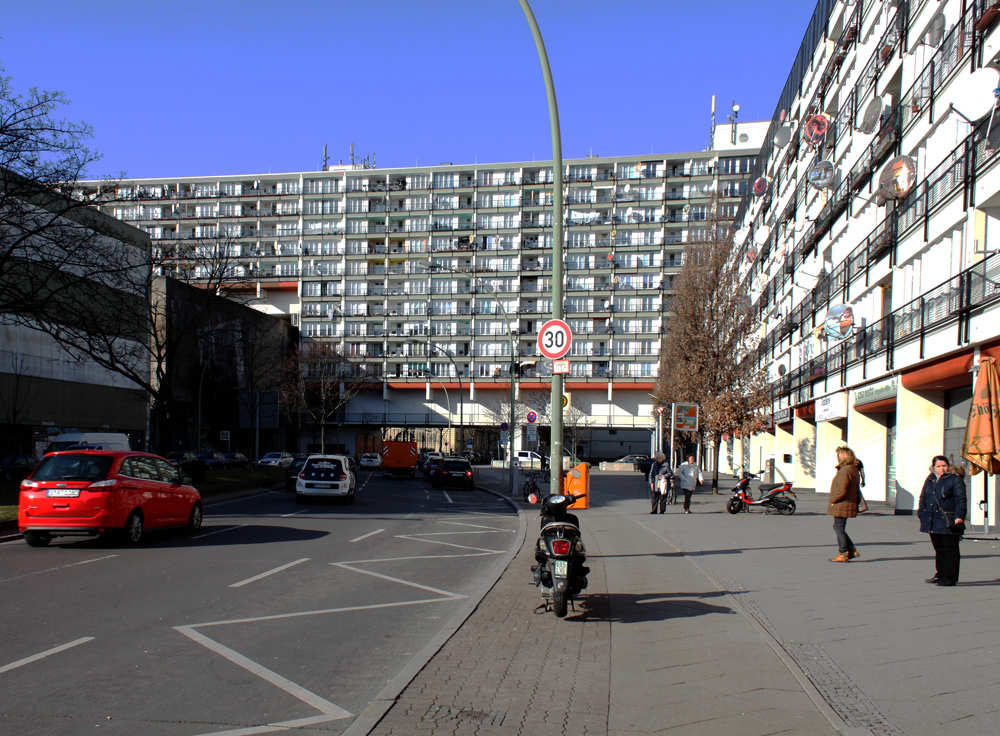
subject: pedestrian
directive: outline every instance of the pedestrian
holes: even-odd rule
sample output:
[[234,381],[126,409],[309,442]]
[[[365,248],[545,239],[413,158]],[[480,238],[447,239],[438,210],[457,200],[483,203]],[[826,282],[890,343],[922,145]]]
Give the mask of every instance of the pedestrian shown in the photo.
[[954,472],[947,457],[938,455],[932,459],[932,471],[924,483],[921,493],[917,513],[921,523],[920,532],[929,533],[935,552],[935,575],[925,582],[948,587],[956,585],[959,577],[960,559],[959,541],[965,530],[964,520],[967,513],[967,500],[963,469],[961,476]]
[[664,453],[661,451],[655,454],[653,463],[650,469],[648,477],[648,481],[651,493],[651,514],[662,513],[665,511],[666,501],[666,496],[658,492],[658,485],[661,478],[666,478],[669,474],[670,468]]
[[841,446],[836,450],[838,459],[837,473],[831,485],[827,514],[834,517],[833,527],[838,541],[839,554],[835,558],[830,558],[830,562],[848,562],[853,558],[860,556],[853,542],[846,532],[846,521],[857,516],[860,499],[860,475],[854,453],[848,446]]
[[866,481],[864,465],[860,458],[856,458],[856,464],[859,472],[860,480],[860,488],[864,488],[866,484]]
[[701,470],[695,462],[695,457],[692,453],[686,456],[686,461],[679,466],[676,474],[679,479],[679,483],[684,495],[684,514],[691,514],[690,507],[691,496],[698,485],[704,483],[704,479]]

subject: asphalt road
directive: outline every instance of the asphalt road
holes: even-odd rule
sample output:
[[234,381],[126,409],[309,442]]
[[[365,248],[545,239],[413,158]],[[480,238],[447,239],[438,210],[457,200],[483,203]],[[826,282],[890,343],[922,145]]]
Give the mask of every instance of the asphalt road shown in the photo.
[[342,733],[382,690],[425,647],[497,568],[517,538],[518,516],[506,502],[487,492],[436,491],[423,481],[384,480],[379,473],[360,473],[356,503],[350,507],[323,503],[295,506],[293,495],[280,491],[208,507],[203,529],[196,535],[156,533],[137,549],[120,549],[92,540],[56,539],[49,548],[32,549],[19,539],[0,546],[0,733],[74,735],[82,733],[179,735],[275,733],[297,725],[299,734]]

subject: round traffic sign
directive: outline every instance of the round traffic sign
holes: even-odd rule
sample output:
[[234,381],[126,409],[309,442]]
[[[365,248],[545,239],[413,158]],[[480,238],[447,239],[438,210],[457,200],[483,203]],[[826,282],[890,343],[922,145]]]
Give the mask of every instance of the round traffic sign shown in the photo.
[[527,422],[531,424],[535,423],[537,420],[537,414],[533,411],[529,411],[527,415]]
[[546,358],[554,360],[560,359],[569,352],[572,341],[572,333],[567,323],[562,320],[553,319],[546,322],[541,329],[538,336],[538,344],[541,354]]
[[500,430],[504,432],[508,431],[509,427],[508,423],[504,422],[500,424]]

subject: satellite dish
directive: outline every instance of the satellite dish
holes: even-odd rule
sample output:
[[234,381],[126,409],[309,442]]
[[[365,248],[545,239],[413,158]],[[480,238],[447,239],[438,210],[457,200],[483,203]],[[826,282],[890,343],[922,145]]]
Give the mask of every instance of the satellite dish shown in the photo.
[[790,126],[781,126],[777,131],[774,138],[774,145],[779,148],[784,148],[790,141],[792,132]]
[[626,183],[624,187],[624,191],[627,193],[630,192],[631,188],[631,185],[627,183]]
[[826,160],[822,160],[815,163],[806,173],[806,181],[817,189],[826,189],[832,183],[835,173],[835,169],[832,163]]
[[734,233],[733,240],[734,244],[738,246],[742,246],[746,241],[749,235],[749,230],[745,227],[739,229]]
[[935,48],[940,47],[945,34],[947,23],[944,13],[938,13],[932,21],[925,35],[925,43]]
[[911,157],[903,155],[895,157],[886,163],[879,176],[879,182],[878,195],[885,200],[895,200],[905,198],[912,190],[916,182],[916,164]]
[[628,207],[625,213],[625,218],[628,219],[632,219],[634,211],[632,207]]
[[950,106],[971,123],[979,121],[991,113],[995,106],[997,98],[996,90],[1000,85],[1000,71],[990,67],[984,67],[956,81],[957,91],[953,98],[961,102],[961,110],[953,105]]
[[[785,375],[787,371],[787,367],[783,364],[779,364],[777,371],[778,371],[779,376],[783,376]],[[846,3],[849,4],[851,3]]]
[[769,189],[769,182],[765,177],[761,177],[754,181],[752,188],[753,194],[756,198],[760,198],[766,195]]
[[829,120],[824,114],[817,114],[808,118],[803,127],[803,138],[809,145],[817,145],[823,141],[829,128]]
[[759,227],[754,234],[754,241],[759,245],[763,246],[769,239],[771,231],[768,226]]
[[857,130],[865,134],[871,134],[876,130],[884,107],[884,103],[881,97],[875,96],[868,104],[858,119],[856,126]]

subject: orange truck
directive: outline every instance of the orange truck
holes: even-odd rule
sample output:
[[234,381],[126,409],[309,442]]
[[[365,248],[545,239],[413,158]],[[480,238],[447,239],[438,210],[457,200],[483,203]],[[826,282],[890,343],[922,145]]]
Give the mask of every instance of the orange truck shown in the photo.
[[382,464],[383,476],[402,475],[412,479],[415,475],[419,454],[416,442],[396,441],[384,441],[382,449]]

